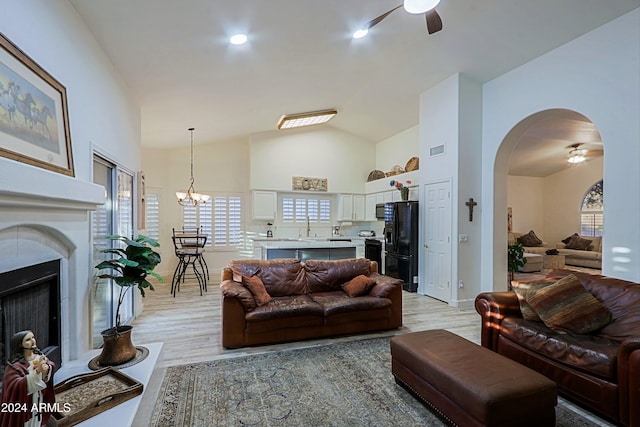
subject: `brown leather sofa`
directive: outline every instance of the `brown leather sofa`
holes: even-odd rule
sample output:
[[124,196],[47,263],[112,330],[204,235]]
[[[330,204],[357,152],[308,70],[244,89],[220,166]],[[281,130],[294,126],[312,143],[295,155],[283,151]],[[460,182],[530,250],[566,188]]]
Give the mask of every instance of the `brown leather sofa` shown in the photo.
[[587,335],[580,335],[548,329],[542,321],[523,320],[518,299],[514,292],[491,292],[478,294],[475,303],[476,310],[482,317],[481,342],[483,346],[533,369],[555,381],[561,394],[618,423],[628,426],[640,426],[640,284],[613,278],[565,270],[553,270],[548,277],[550,281],[571,274],[577,276],[583,286],[608,309],[614,320],[601,329]]
[[[246,346],[398,328],[402,325],[402,281],[377,273],[377,263],[364,258],[331,261],[287,259],[265,260],[244,260],[232,261],[222,272],[221,282],[222,302],[222,344],[226,349]],[[342,289],[341,285],[360,275],[366,275],[376,283],[366,295],[350,297]],[[258,307],[253,295],[243,283],[243,278],[255,276],[261,279],[272,301]]]

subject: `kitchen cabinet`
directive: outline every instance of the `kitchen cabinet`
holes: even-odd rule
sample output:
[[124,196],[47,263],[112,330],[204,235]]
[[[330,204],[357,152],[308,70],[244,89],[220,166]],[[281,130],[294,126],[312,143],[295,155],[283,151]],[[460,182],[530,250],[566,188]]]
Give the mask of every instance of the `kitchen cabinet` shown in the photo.
[[252,216],[254,220],[275,220],[277,209],[277,193],[274,191],[269,191],[253,190],[252,211]]
[[365,196],[361,194],[340,194],[338,198],[338,220],[343,221],[365,221]]

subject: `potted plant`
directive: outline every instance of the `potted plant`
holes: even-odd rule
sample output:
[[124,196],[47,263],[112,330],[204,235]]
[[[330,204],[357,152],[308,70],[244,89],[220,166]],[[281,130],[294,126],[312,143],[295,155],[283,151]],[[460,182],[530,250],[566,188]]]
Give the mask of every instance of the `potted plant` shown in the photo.
[[524,247],[520,242],[508,246],[508,269],[510,273],[510,277],[508,285],[508,289],[511,290],[511,283],[514,279],[515,272],[525,265],[527,261],[524,255]]
[[115,326],[101,332],[104,342],[102,352],[98,359],[98,364],[106,366],[118,365],[128,362],[136,356],[136,350],[131,341],[131,332],[132,326],[120,324],[120,310],[125,297],[134,286],[138,288],[142,297],[145,297],[145,289],[154,290],[153,286],[147,279],[148,274],[163,282],[162,276],[152,270],[161,262],[161,256],[152,249],[159,246],[158,242],[140,234],[134,241],[124,236],[115,235],[105,237],[109,240],[123,242],[126,246],[122,248],[110,248],[100,251],[104,253],[117,255],[112,259],[103,261],[94,267],[99,271],[109,270],[109,273],[99,274],[99,278],[111,279],[120,287],[115,317]]
[[401,200],[406,201],[408,200],[409,194],[409,189],[408,185],[412,184],[411,180],[406,180],[406,185],[404,184],[400,181],[395,180],[391,180],[389,185],[400,191],[401,195]]

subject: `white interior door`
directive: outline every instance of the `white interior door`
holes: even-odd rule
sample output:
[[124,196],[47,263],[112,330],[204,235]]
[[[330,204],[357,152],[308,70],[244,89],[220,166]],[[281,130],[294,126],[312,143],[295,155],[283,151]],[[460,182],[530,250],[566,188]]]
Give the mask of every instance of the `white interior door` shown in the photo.
[[425,211],[423,233],[423,237],[425,256],[424,281],[423,294],[448,302],[451,298],[451,204],[451,185],[449,181],[424,185],[424,201]]

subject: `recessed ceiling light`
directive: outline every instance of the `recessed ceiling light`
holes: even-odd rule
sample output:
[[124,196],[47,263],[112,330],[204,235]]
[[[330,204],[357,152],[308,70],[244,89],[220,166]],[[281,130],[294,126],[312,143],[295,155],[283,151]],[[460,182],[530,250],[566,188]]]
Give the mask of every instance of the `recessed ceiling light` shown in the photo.
[[366,36],[367,35],[369,30],[367,29],[360,29],[353,33],[353,37],[354,39],[358,39]]
[[277,125],[278,129],[288,129],[298,127],[320,124],[325,123],[332,119],[338,112],[334,109],[324,110],[304,113],[288,114],[283,116]]
[[230,43],[236,45],[241,45],[247,42],[248,39],[246,35],[239,33],[241,34],[236,34],[230,37]]

